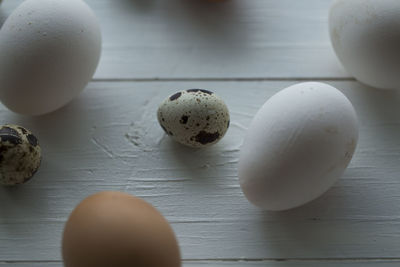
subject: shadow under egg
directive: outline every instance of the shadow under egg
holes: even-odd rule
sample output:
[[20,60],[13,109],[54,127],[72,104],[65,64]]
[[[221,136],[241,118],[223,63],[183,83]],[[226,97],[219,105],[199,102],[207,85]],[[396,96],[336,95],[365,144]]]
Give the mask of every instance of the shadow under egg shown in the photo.
[[[186,25],[190,31],[186,31],[190,34],[202,37],[203,40],[207,40],[209,44],[226,46],[230,46],[243,43],[248,38],[245,29],[241,28],[233,27],[235,21],[238,14],[238,7],[236,1],[219,1],[215,2],[202,0],[194,0],[190,1],[184,0],[178,0],[177,4],[181,6],[170,13],[181,12],[181,16],[175,16],[181,21],[175,20],[170,21],[179,24]],[[178,24],[176,28],[180,28]]]

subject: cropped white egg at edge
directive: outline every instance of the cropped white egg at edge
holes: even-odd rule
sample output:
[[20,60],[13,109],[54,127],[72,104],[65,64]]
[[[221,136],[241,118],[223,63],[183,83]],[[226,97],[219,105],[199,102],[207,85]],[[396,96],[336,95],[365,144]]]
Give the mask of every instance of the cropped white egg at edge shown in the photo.
[[297,207],[317,198],[325,192],[340,178],[347,167],[354,153],[358,140],[358,125],[356,113],[350,101],[338,90],[333,87],[323,83],[309,82],[291,86],[277,93],[268,100],[257,113],[250,126],[241,149],[238,169],[240,185],[246,197],[255,205],[267,210],[285,210]]
[[400,89],[400,20],[400,0],[337,0],[331,5],[329,16],[329,30],[333,47],[340,61],[347,71],[358,80],[363,83],[376,88],[387,89]]
[[33,115],[40,115],[54,111],[67,104],[83,90],[91,79],[97,67],[101,52],[101,34],[100,27],[95,15],[89,6],[81,0],[27,0],[14,10],[5,22],[0,31],[0,101],[11,110],[20,114]]

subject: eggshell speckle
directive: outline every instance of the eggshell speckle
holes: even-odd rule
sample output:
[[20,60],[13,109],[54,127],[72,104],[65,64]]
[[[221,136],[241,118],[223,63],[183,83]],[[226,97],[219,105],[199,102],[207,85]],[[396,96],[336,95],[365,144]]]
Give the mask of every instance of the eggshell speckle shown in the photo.
[[212,92],[204,89],[192,89],[181,91],[172,95],[161,104],[158,110],[158,120],[161,126],[168,135],[176,141],[187,146],[197,148],[210,146],[218,142],[225,134],[229,128],[230,118],[228,108],[221,98]]
[[298,84],[287,88],[279,92],[268,100],[258,112],[250,125],[241,151],[239,163],[239,177],[241,188],[250,202],[266,210],[286,210],[302,205],[318,197],[328,190],[343,173],[352,158],[358,139],[358,129],[357,116],[351,103],[340,91],[326,84],[310,82]]
[[41,162],[41,149],[37,138],[29,131],[21,126],[13,125],[0,126],[0,184],[5,185],[13,185],[22,184],[30,180],[38,170]]
[[99,24],[94,14],[88,5],[81,0],[27,0],[22,3],[7,19],[0,31],[0,100],[11,110],[18,113],[30,115],[39,115],[54,111],[67,104],[83,90],[92,77],[98,64],[101,50],[101,36]]
[[63,258],[65,267],[132,267],[181,267],[179,248],[173,231],[163,216],[152,206],[143,200],[122,192],[103,192],[91,196],[82,201],[71,214],[65,227],[62,245]]

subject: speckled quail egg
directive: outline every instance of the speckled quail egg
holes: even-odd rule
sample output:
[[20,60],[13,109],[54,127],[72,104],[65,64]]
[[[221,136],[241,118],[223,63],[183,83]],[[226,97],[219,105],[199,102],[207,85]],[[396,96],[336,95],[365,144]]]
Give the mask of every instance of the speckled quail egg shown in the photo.
[[190,89],[175,93],[162,102],[158,110],[158,120],[161,126],[168,135],[174,140],[184,145],[195,148],[207,147],[218,142],[225,134],[229,126],[230,120],[229,111],[222,99],[212,92],[204,89]]
[[37,171],[41,162],[41,149],[37,138],[29,131],[21,126],[13,125],[5,125],[0,127],[0,185],[13,185],[22,184],[30,180]]

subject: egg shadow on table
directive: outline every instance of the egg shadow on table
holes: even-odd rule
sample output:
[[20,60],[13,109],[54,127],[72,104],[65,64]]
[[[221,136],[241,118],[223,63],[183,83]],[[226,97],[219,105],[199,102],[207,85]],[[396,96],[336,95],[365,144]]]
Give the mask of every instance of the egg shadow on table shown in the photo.
[[0,6],[0,30],[7,18],[7,16],[3,9],[1,7],[1,3]]
[[219,161],[219,149],[217,144],[209,147],[203,148],[193,148],[187,147],[174,141],[169,137],[165,142],[168,150],[172,152],[168,154],[172,156],[170,160],[170,165],[179,167],[183,174],[185,179],[195,180],[196,184],[201,183],[205,185],[210,184],[210,181],[215,181],[214,177],[218,177],[218,168],[213,166],[217,162]]
[[42,176],[39,171],[32,179],[25,184],[21,185],[6,187],[0,187],[0,202],[2,203],[0,206],[0,223],[5,218],[12,221],[23,222],[23,223],[9,223],[5,222],[2,226],[6,229],[8,233],[14,234],[19,234],[22,228],[25,233],[28,229],[32,233],[36,232],[34,227],[26,227],[25,223],[33,217],[33,221],[41,219],[41,214],[45,214],[49,209],[49,199],[50,195],[49,190],[42,186],[37,186],[42,183]]
[[400,139],[398,138],[400,134],[400,127],[398,127],[400,120],[400,92],[397,90],[383,90],[370,87],[357,82],[351,85],[350,97],[358,113],[360,122],[360,134],[359,147],[368,147],[368,145],[362,145],[366,142],[373,142],[374,146],[377,146],[387,150],[391,150],[400,145]]
[[226,51],[228,47],[233,47],[239,44],[243,44],[247,39],[247,35],[248,31],[244,28],[234,27],[236,18],[240,17],[238,13],[240,10],[240,1],[217,1],[195,0],[170,0],[168,6],[168,17],[165,21],[172,27],[171,31],[180,31],[188,36],[192,36],[191,40],[199,40],[199,43],[204,42],[208,45],[212,45],[217,48],[224,48],[224,50],[218,50],[219,53]]
[[[302,257],[311,258],[317,255],[329,257],[331,255],[321,255],[321,249],[333,242],[336,237],[336,233],[332,233],[335,229],[326,224],[320,213],[324,208],[335,204],[330,201],[329,197],[324,196],[301,207],[286,211],[277,211],[273,212],[263,211],[261,216],[262,224],[257,226],[261,228],[265,240],[269,240],[273,236],[278,234],[285,241],[279,242],[269,247],[269,253],[278,258],[286,258],[290,255],[292,257]],[[293,251],[289,252],[286,250],[289,245]]]
[[[374,88],[363,84],[358,82],[355,82],[353,90],[353,95],[354,101],[363,101],[362,109],[363,107],[363,112],[368,114],[373,115],[372,119],[379,120],[400,120],[400,94],[398,90],[386,90]],[[371,118],[366,118],[370,120]]]
[[[278,235],[285,240],[269,247],[270,253],[280,258],[287,258],[289,253],[292,257],[305,258],[313,258],[316,254],[319,257],[332,257],[331,248],[343,243],[350,242],[353,244],[360,244],[365,243],[367,238],[363,232],[363,228],[355,221],[357,217],[357,212],[367,210],[373,214],[379,214],[379,208],[383,206],[376,203],[371,206],[366,199],[370,198],[374,203],[378,199],[373,188],[364,192],[356,191],[364,183],[358,179],[348,179],[352,177],[361,177],[367,174],[362,171],[350,169],[334,187],[318,198],[302,206],[286,211],[260,211],[261,223],[255,227],[260,228],[260,233],[263,233],[265,240],[269,240],[272,236]],[[287,253],[289,244],[292,251]],[[365,219],[361,212],[360,220]]]
[[51,113],[45,115],[32,117],[18,116],[16,114],[14,121],[30,129],[38,138],[41,145],[52,149],[56,149],[60,147],[71,147],[81,142],[83,133],[85,133],[87,123],[89,123],[87,115],[84,108],[87,104],[86,97],[81,96],[63,107]]
[[[14,218],[22,222],[28,218],[40,219],[40,214],[46,214],[55,197],[52,193],[52,189],[57,186],[59,187],[60,180],[68,181],[72,180],[72,185],[76,186],[75,180],[78,179],[68,166],[69,162],[63,160],[62,152],[69,151],[68,155],[74,152],[78,152],[87,150],[85,148],[92,145],[89,141],[96,123],[107,120],[109,114],[103,109],[86,108],[97,104],[92,102],[95,97],[90,96],[90,90],[84,92],[76,99],[64,107],[56,111],[46,115],[34,117],[26,116],[21,116],[10,112],[6,112],[3,118],[8,123],[18,124],[27,128],[33,132],[38,138],[42,149],[42,162],[38,171],[30,181],[23,185],[12,187],[0,187],[0,218]],[[15,231],[18,232],[20,226],[23,227],[23,224],[7,224],[7,229],[11,232]],[[62,185],[68,187],[68,182]],[[53,198],[52,202],[49,198]],[[95,117],[98,121],[94,120]]]
[[[21,125],[32,131],[37,137],[42,149],[42,166],[47,165],[47,169],[52,175],[50,183],[54,183],[56,179],[68,179],[68,175],[72,175],[69,168],[69,159],[64,157],[62,153],[67,152],[67,156],[76,152],[87,151],[91,148],[91,141],[92,135],[96,128],[96,124],[100,121],[106,121],[108,117],[107,111],[103,109],[96,109],[90,108],[96,104],[92,103],[94,97],[90,96],[92,90],[87,90],[74,100],[60,109],[51,113],[41,116],[33,117],[13,115],[9,118],[13,123]],[[41,167],[37,175],[40,175],[42,169]],[[76,154],[77,158],[82,155]],[[50,177],[47,173],[46,177]]]
[[[11,217],[20,221],[24,221],[27,218],[33,217],[37,219],[49,209],[51,190],[53,184],[57,183],[60,178],[68,180],[69,171],[63,167],[63,163],[53,159],[55,155],[67,149],[73,149],[73,147],[82,142],[83,133],[87,131],[86,127],[82,127],[89,122],[83,107],[87,105],[87,97],[81,96],[66,106],[56,111],[46,115],[34,117],[18,115],[10,112],[5,114],[4,119],[9,123],[20,125],[30,130],[38,137],[42,150],[42,161],[38,171],[31,180],[25,184],[11,187],[0,187],[0,217],[7,218]],[[6,224],[7,228],[10,232],[18,231],[20,224]]]

